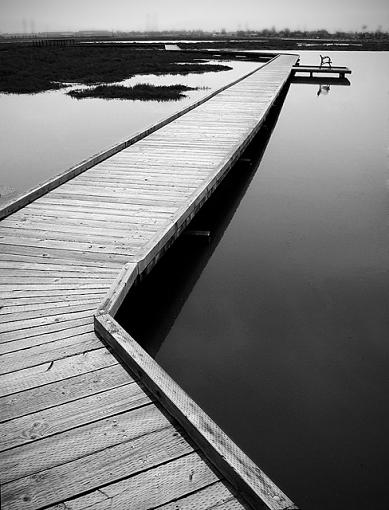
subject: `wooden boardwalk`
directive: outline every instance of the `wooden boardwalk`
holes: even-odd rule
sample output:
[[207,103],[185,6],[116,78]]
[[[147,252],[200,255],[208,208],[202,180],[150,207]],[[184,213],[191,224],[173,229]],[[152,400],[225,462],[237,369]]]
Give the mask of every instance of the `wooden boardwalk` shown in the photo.
[[[108,349],[95,333],[94,316],[97,308],[101,317],[102,336],[108,312],[113,314],[131,280],[123,280],[122,272],[136,276],[151,267],[173,239],[178,235],[232,165],[252,137],[289,76],[297,57],[281,55],[259,70],[153,133],[9,215],[0,223],[0,359],[1,455],[0,464],[2,509],[155,509],[239,509],[260,506],[241,488],[239,470],[235,480],[205,445],[189,438],[182,427]],[[283,509],[297,507],[256,467],[251,470],[264,508]]]

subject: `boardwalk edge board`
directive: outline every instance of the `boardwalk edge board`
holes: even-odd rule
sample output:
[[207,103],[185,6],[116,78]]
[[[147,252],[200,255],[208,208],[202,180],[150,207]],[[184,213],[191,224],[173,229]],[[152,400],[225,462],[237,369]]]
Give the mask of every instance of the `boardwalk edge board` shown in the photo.
[[132,137],[117,144],[87,159],[56,176],[35,187],[13,200],[5,204],[0,207],[0,220],[19,210],[30,203],[96,165],[151,134],[192,110],[215,96],[221,92],[231,87],[253,74],[267,65],[279,56],[275,54],[270,60],[234,81],[218,89],[199,100],[191,104],[187,107],[159,122],[151,126],[147,129],[136,134]]
[[253,508],[265,508],[273,510],[290,510],[298,508],[270,479],[215,423],[158,364],[117,322],[114,317],[132,285],[151,269],[171,244],[180,234],[228,172],[260,128],[269,111],[286,83],[286,78],[274,96],[265,113],[237,151],[218,168],[207,183],[196,190],[190,201],[177,211],[170,225],[147,244],[137,262],[126,263],[94,316],[95,332],[145,385],[157,400],[168,410],[200,448],[206,456]]
[[154,396],[173,416],[201,449],[207,457],[245,499],[255,508],[265,508],[273,510],[289,510],[297,508],[292,502],[250,459],[209,417],[140,346],[109,314],[96,314],[95,319],[95,330],[99,337],[103,339],[144,384]]

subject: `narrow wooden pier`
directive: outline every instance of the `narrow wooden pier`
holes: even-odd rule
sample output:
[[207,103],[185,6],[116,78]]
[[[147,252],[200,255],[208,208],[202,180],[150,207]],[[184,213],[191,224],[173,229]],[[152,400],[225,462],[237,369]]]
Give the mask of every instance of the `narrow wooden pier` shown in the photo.
[[331,66],[314,66],[298,65],[294,65],[292,71],[293,75],[302,74],[306,75],[307,73],[311,77],[318,77],[322,75],[328,76],[330,74],[337,74],[341,78],[345,78],[345,74],[351,74],[351,70],[347,67]]
[[[258,70],[140,140],[116,153],[107,154],[93,166],[86,164],[78,176],[74,172],[53,181],[6,208],[0,226],[0,362],[1,454],[0,465],[2,508],[6,510],[27,509],[174,509],[222,509],[266,508],[281,510],[296,508],[286,495],[248,458],[158,366],[115,321],[114,315],[128,289],[139,276],[153,266],[161,255],[186,226],[250,142],[290,75],[297,56],[280,55]],[[281,452],[273,452],[284,463]]]

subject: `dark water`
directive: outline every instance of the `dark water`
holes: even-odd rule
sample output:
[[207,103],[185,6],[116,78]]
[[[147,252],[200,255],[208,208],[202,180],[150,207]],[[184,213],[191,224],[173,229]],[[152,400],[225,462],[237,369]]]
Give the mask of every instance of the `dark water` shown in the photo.
[[[269,141],[269,131],[255,141],[252,150],[253,167],[241,162],[218,194],[191,227],[211,231],[211,240],[195,237],[180,241],[124,304],[118,317],[130,332],[229,435],[302,509],[389,509],[387,499],[389,444],[389,394],[388,185],[388,151],[389,53],[332,53],[334,63],[352,68],[351,86],[331,86],[328,94],[317,95],[318,85],[292,84]],[[314,52],[303,52],[302,63],[315,64],[319,60]]]

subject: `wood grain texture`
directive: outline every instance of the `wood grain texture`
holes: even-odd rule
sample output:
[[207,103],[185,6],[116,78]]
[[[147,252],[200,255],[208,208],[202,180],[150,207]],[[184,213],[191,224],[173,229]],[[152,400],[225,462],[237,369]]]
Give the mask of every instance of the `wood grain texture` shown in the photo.
[[[0,452],[0,472],[3,483],[21,478],[57,466],[71,462],[129,441],[167,427],[170,425],[165,416],[153,405],[147,405],[143,407],[125,412],[94,422],[83,425],[71,430],[30,443]],[[145,449],[144,454],[150,454]]]
[[[218,478],[197,453],[193,452],[170,462],[156,467],[116,483],[106,486],[100,490],[94,491],[80,498],[65,502],[67,508],[74,510],[94,509],[105,510],[115,509],[119,510],[130,509],[145,510],[159,506],[191,493],[196,492],[216,482]],[[231,499],[231,493],[227,494]]]
[[8,449],[56,434],[118,414],[151,403],[149,399],[136,383],[132,383],[86,397],[78,400],[10,421],[1,427],[0,446],[0,451]]
[[[139,437],[131,441],[123,442],[111,448],[78,459],[68,464],[62,465],[43,471],[37,475],[27,476],[3,485],[2,495],[4,507],[11,510],[22,509],[29,510],[52,504],[116,481],[152,467],[175,459],[189,453],[193,450],[184,438],[176,434],[174,428],[168,427],[155,432]],[[62,483],[64,479],[68,480],[66,484]]]
[[4,396],[47,384],[58,381],[101,368],[116,364],[115,358],[104,348],[99,349],[57,360],[41,364],[15,372],[5,374],[0,376],[0,396]]
[[1,421],[14,420],[18,418],[52,408],[93,395],[133,382],[133,379],[118,363],[110,366],[90,372],[65,379],[3,397],[0,399],[1,417]]

